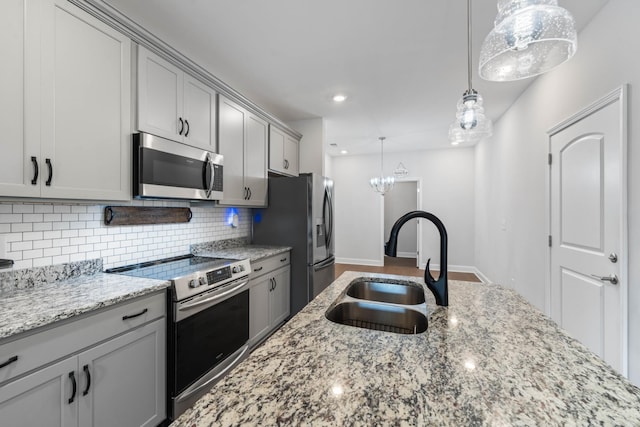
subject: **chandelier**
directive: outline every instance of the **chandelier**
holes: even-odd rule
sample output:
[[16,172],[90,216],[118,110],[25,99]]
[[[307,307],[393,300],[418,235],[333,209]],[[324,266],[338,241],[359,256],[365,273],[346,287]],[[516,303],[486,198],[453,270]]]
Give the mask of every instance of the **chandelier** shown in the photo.
[[464,93],[462,97],[457,104],[456,120],[450,125],[449,132],[449,139],[452,145],[457,145],[463,143],[474,143],[479,141],[492,135],[492,122],[485,117],[483,105],[483,98],[472,86],[472,65],[471,16],[471,0],[467,0],[467,60],[468,88]]
[[577,34],[573,17],[566,9],[559,7],[557,0],[498,0],[498,14],[494,23],[494,27],[484,41],[480,52],[479,73],[483,79],[494,81],[510,81],[523,79],[546,72],[571,58],[577,50]]
[[386,137],[379,137],[381,144],[381,167],[380,176],[378,177],[371,178],[369,182],[371,187],[377,192],[383,196],[389,191],[393,188],[395,181],[394,177],[390,176],[385,177],[383,171],[383,144]]

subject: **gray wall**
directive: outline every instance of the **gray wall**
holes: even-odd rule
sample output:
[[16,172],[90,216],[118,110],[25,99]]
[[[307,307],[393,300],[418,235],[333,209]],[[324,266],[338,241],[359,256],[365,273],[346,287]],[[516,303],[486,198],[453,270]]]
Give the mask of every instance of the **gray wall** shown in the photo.
[[637,0],[611,0],[579,35],[579,48],[574,58],[551,72],[536,79],[514,104],[495,124],[494,137],[476,147],[476,191],[475,258],[476,266],[492,281],[511,286],[542,310],[546,309],[545,291],[547,248],[546,180],[548,143],[547,130],[623,84],[629,83],[628,186],[629,244],[629,377],[636,384],[640,384],[640,256],[640,169],[632,166],[640,164],[640,150],[637,139],[640,129],[637,112],[640,108],[640,57],[638,51],[640,4]]
[[[397,182],[392,190],[384,196],[384,232],[383,234],[386,240],[390,234],[390,230],[397,219],[406,213],[417,209],[417,181],[411,181],[401,182]],[[417,251],[417,219],[404,224],[398,235],[397,255],[400,257],[411,257],[415,258]]]

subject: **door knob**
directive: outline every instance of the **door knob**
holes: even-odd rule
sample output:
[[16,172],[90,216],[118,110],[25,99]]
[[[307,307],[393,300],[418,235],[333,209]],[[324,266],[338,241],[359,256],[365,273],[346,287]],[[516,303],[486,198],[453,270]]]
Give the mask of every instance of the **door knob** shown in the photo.
[[617,263],[618,259],[618,257],[616,253],[611,253],[608,258],[612,263]]
[[608,276],[600,276],[592,274],[591,273],[591,277],[598,279],[602,281],[608,281],[612,284],[618,284],[618,279],[617,275],[613,274],[612,274]]

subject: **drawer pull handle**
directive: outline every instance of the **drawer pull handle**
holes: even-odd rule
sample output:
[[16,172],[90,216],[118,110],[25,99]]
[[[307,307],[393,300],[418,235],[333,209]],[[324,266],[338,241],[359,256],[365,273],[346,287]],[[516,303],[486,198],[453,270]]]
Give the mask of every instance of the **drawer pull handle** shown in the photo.
[[76,381],[74,372],[73,371],[69,373],[69,378],[71,379],[72,383],[72,395],[68,400],[68,404],[74,403],[73,402],[74,400],[76,395],[77,389],[77,383]]
[[83,396],[86,396],[89,392],[89,391],[91,384],[91,376],[90,372],[89,367],[88,365],[84,365],[83,370],[85,374],[87,380],[87,384],[85,389],[83,392]]
[[122,317],[122,319],[123,321],[141,316],[149,311],[148,310],[147,307],[140,312],[136,314],[130,315],[126,315]]
[[261,267],[254,269],[254,272],[257,272],[262,270],[263,269],[262,265]]
[[280,262],[284,262],[288,259],[287,258],[284,258],[280,259]]
[[17,361],[18,360],[18,356],[17,355],[10,358],[6,361],[4,363],[0,364],[0,368],[2,368],[12,363]]

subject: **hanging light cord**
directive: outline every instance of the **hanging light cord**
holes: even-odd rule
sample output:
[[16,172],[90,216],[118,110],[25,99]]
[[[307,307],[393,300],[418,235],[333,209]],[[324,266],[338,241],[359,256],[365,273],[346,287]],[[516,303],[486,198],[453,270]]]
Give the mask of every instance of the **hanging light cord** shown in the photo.
[[468,54],[468,93],[471,94],[473,90],[472,85],[472,38],[471,31],[472,27],[471,18],[471,0],[467,0],[467,16]]
[[385,176],[384,175],[383,170],[383,145],[385,137],[379,137],[379,138],[381,142],[381,177]]

